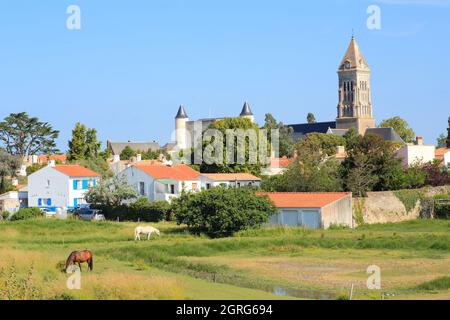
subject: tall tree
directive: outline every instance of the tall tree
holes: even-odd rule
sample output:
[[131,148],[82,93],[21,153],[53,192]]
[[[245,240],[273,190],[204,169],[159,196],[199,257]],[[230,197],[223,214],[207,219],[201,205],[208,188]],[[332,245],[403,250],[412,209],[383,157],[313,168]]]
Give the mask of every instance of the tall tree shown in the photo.
[[3,151],[0,151],[0,194],[4,193],[4,192],[8,191],[8,187],[7,178],[15,175],[16,171],[20,169],[21,163],[21,159],[17,156],[13,156]]
[[72,137],[68,144],[69,150],[67,156],[68,160],[81,160],[85,159],[86,145],[86,126],[77,121],[74,129],[72,131]]
[[71,161],[84,160],[90,160],[98,158],[99,156],[101,144],[97,139],[97,133],[96,129],[87,128],[86,126],[78,122],[72,132],[72,137],[69,143],[68,159]]
[[59,131],[53,129],[49,123],[39,121],[39,119],[35,117],[30,118],[26,112],[20,112],[22,113],[11,114],[0,123],[0,142],[2,142],[7,152],[12,155],[16,155],[21,157],[38,154],[51,154],[59,152],[58,151],[55,140],[59,137]]
[[406,120],[405,120],[398,116],[396,116],[382,121],[379,126],[380,127],[384,128],[388,127],[392,127],[403,140],[403,141],[407,143],[411,143],[414,142],[415,138],[415,134],[414,130],[410,127]]
[[310,124],[316,123],[316,119],[313,113],[308,113],[307,118],[307,122]]
[[450,148],[450,116],[448,119],[448,126],[447,133],[448,131],[447,138],[447,142],[446,140],[447,148]]
[[120,206],[124,201],[131,200],[137,198],[137,194],[135,190],[130,186],[121,178],[119,176],[115,176],[109,179],[103,179],[95,186],[88,191],[86,195],[86,200],[90,203],[97,205],[106,206]]
[[97,139],[97,130],[92,128],[86,130],[86,143],[85,158],[88,159],[94,159],[98,158],[100,152],[101,144]]
[[282,122],[277,122],[273,115],[269,113],[265,115],[265,122],[263,128],[267,130],[269,135],[269,141],[271,141],[270,131],[274,129],[279,129],[279,157],[292,157],[294,152],[294,131],[292,127],[285,126]]
[[443,148],[447,147],[447,136],[443,135],[445,134],[440,134],[438,138],[437,139],[437,147],[439,148]]

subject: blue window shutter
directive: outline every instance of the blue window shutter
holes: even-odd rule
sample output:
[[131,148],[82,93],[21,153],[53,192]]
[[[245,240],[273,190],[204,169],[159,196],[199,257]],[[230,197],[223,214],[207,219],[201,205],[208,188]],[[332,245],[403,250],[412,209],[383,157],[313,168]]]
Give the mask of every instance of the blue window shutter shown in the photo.
[[97,181],[95,178],[93,181],[93,186],[96,186],[97,182]]
[[77,180],[73,180],[73,189],[76,190],[77,190]]
[[83,180],[82,183],[82,189],[84,190],[88,189],[88,180]]
[[47,205],[50,206],[52,205],[52,200],[49,198],[47,201]]
[[40,197],[38,200],[38,206],[42,206],[42,200]]
[[74,207],[77,207],[77,203],[78,205],[77,200],[75,197],[74,202]]

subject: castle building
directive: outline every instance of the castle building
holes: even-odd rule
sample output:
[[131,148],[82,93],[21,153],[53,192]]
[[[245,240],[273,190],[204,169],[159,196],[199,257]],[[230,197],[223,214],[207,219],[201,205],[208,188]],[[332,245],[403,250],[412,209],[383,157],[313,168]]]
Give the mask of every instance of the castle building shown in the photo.
[[[208,118],[191,121],[188,116],[184,106],[181,105],[178,110],[177,114],[175,117],[175,124],[176,134],[175,132],[176,145],[180,150],[186,149],[192,147],[192,142],[194,138],[194,128],[196,125],[200,127],[202,132],[208,129],[211,124],[217,121],[222,120],[226,118]],[[254,116],[248,103],[245,102],[239,117],[249,119],[250,121],[255,122]]]

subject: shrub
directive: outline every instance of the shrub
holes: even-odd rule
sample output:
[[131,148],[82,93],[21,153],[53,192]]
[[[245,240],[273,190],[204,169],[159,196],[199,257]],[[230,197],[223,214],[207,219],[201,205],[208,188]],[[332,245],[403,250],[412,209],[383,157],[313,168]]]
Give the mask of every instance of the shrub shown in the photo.
[[255,195],[255,191],[249,188],[233,188],[219,187],[197,193],[183,193],[179,199],[174,200],[173,205],[173,209],[176,220],[179,224],[186,224],[191,231],[197,233],[205,233],[212,237],[216,237],[229,236],[236,232],[260,225],[264,223],[268,222],[270,216],[276,213],[277,209],[273,205],[267,197]]
[[447,200],[445,201],[440,201],[442,202],[437,201],[435,204],[435,215],[437,218],[448,219],[450,218],[450,195],[448,194],[439,194],[435,196],[434,197],[435,200]]
[[394,195],[403,203],[408,213],[413,210],[416,206],[418,201],[420,201],[424,199],[423,191],[419,190],[400,190],[398,191],[394,191]]
[[105,216],[106,219],[110,220],[133,221],[154,222],[158,222],[167,219],[170,215],[170,206],[167,202],[161,201],[157,201],[151,202],[146,198],[141,198],[134,203],[128,206],[127,205],[113,206],[97,206],[98,209],[102,210],[102,212]]
[[36,207],[31,207],[33,208],[27,208],[21,209],[15,214],[11,217],[11,221],[25,220],[39,218],[44,216],[44,214],[40,209]]

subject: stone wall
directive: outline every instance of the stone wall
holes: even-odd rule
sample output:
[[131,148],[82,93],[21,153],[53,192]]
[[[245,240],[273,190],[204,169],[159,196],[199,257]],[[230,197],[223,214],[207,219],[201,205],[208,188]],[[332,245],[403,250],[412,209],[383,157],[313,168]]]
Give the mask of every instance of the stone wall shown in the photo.
[[[398,222],[412,220],[419,218],[421,216],[426,216],[426,207],[422,205],[421,201],[417,201],[416,205],[413,209],[408,211],[402,201],[391,191],[387,191],[385,192],[369,192],[367,198],[354,198],[353,211],[355,225],[361,224],[363,222],[369,224]],[[437,194],[447,193],[450,194],[450,186],[445,186],[443,187],[429,187],[420,190],[425,197],[432,197]]]

